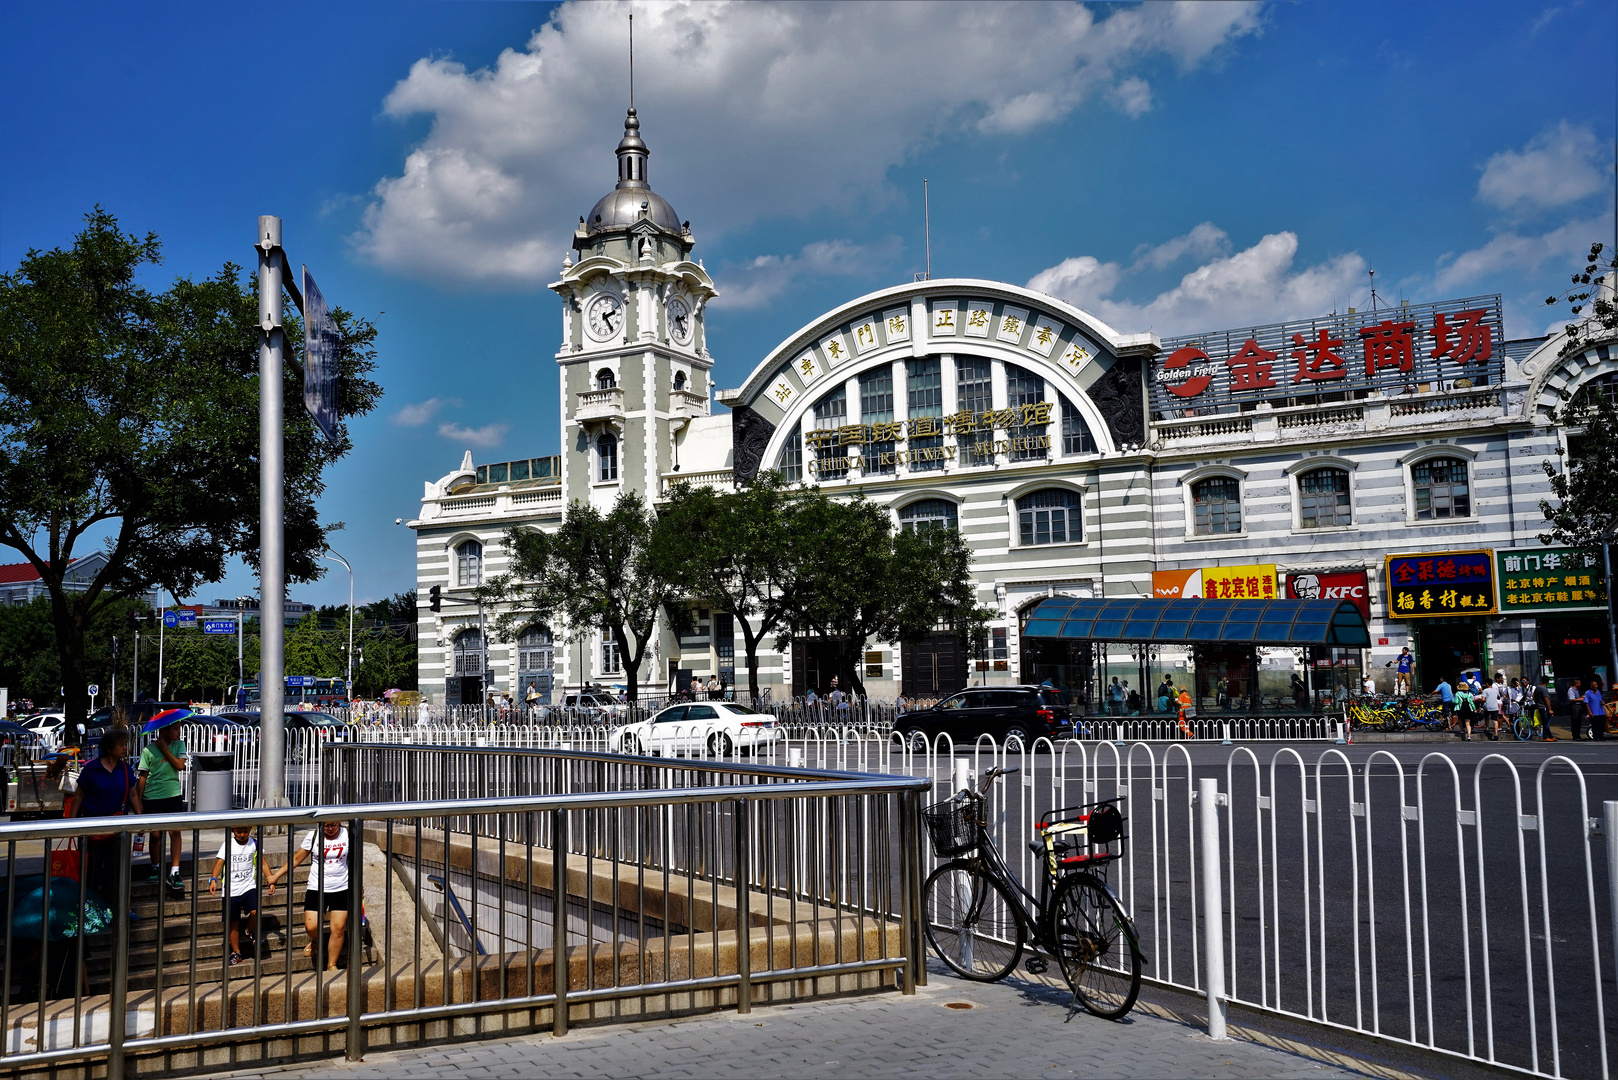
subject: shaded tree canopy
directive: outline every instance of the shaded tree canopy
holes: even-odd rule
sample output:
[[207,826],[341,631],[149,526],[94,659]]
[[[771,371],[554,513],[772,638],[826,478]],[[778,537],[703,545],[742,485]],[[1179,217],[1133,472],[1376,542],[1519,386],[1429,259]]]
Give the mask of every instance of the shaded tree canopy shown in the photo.
[[[86,631],[109,604],[158,586],[182,597],[223,576],[226,559],[235,554],[256,566],[258,547],[258,314],[254,280],[233,263],[204,280],[178,279],[163,293],[142,286],[138,275],[162,260],[158,238],[123,233],[113,215],[97,207],[69,248],[27,252],[16,271],[0,275],[0,544],[14,548],[36,568],[48,589],[69,722],[83,715],[87,702]],[[324,535],[315,508],[326,468],[349,451],[346,429],[336,445],[328,443],[300,408],[285,413],[285,537],[288,577],[295,582],[320,577]],[[341,337],[339,414],[346,419],[372,410],[382,391],[372,379],[375,330],[368,322],[340,309],[333,312]],[[105,568],[81,592],[64,588],[63,576],[74,559],[99,546],[109,556]],[[288,318],[284,399],[300,401],[301,323]]]

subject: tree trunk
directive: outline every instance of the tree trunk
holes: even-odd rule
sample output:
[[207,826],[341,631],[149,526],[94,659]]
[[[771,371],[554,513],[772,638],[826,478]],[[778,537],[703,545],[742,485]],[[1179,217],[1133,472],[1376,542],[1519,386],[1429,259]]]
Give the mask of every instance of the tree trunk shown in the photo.
[[63,738],[67,745],[80,745],[79,728],[87,721],[89,713],[88,674],[85,655],[84,628],[76,605],[70,606],[65,599],[58,595],[52,597],[52,612],[62,684],[64,720]]
[[626,680],[626,700],[631,703],[638,701],[638,673],[644,658],[647,640],[636,638],[636,651],[631,655],[628,646],[628,638],[620,624],[613,628],[614,639],[619,648]]
[[838,666],[849,692],[862,698],[866,696],[862,677],[864,668],[858,661],[863,660],[864,637],[857,640],[851,637],[840,638],[838,654],[839,660]]
[[741,616],[734,616],[735,620],[741,627],[744,641],[745,657],[751,702],[756,706],[759,699],[758,670],[758,650],[760,635],[753,632],[747,619]]

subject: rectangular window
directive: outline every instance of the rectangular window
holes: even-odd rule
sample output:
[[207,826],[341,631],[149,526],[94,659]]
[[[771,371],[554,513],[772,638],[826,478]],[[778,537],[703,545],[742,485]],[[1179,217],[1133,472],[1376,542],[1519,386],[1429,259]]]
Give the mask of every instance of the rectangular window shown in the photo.
[[1008,659],[1008,629],[1004,627],[991,628],[991,659],[1002,661]]
[[777,461],[776,468],[784,480],[795,483],[801,481],[803,470],[802,424],[801,420],[792,430],[783,446]]
[[502,483],[507,482],[507,477],[508,467],[506,463],[489,465],[488,480],[489,483]]
[[[894,399],[892,369],[889,364],[860,375],[859,381],[861,404],[860,422],[865,425],[891,422],[893,418]],[[862,449],[864,475],[893,474],[896,470],[896,444],[892,439],[866,443]]]
[[[824,437],[817,444],[815,453],[817,460],[816,479],[841,479],[848,475],[848,450],[836,437]],[[814,405],[815,431],[835,432],[847,423],[846,386],[839,386],[836,390],[824,396]]]
[[509,466],[510,472],[510,480],[514,482],[529,479],[529,460],[524,460],[511,462]]
[[[943,412],[941,361],[936,357],[907,360],[906,372],[908,417],[911,421],[920,418],[942,418]],[[943,435],[912,436],[908,442],[908,470],[912,472],[941,470],[944,466]]]
[[1345,470],[1330,468],[1318,468],[1299,477],[1299,512],[1300,526],[1304,529],[1351,525],[1352,519],[1348,482],[1348,474]]
[[615,675],[621,673],[622,669],[621,657],[617,642],[609,636],[603,638],[601,656],[601,675]]
[[735,628],[733,615],[726,613],[715,613],[714,620],[715,649],[720,666],[729,667],[734,665],[735,653]]
[[1092,434],[1078,409],[1064,398],[1061,403],[1062,407],[1062,452],[1066,455],[1096,452],[1096,445]]
[[[957,385],[957,409],[962,413],[971,413],[978,416],[993,409],[991,363],[988,359],[956,357]],[[969,465],[992,464],[993,431],[961,434],[957,436],[957,454],[963,463]],[[986,452],[978,452],[973,448],[986,443],[990,449]]]
[[[1044,403],[1045,385],[1043,378],[1015,365],[1007,364],[1007,407],[1017,413],[1019,421],[1025,415],[1021,407]],[[1019,424],[1007,428],[1007,435],[1012,440],[1011,461],[1044,460],[1048,455],[1047,449],[1039,444],[1049,430],[1045,424]]]

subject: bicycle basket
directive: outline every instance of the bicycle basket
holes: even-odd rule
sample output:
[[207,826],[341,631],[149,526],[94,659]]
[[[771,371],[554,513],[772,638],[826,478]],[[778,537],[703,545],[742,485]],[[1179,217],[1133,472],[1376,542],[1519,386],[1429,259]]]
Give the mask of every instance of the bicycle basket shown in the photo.
[[983,842],[983,829],[974,815],[975,799],[952,800],[923,808],[921,815],[937,856],[944,857],[958,855],[977,849]]

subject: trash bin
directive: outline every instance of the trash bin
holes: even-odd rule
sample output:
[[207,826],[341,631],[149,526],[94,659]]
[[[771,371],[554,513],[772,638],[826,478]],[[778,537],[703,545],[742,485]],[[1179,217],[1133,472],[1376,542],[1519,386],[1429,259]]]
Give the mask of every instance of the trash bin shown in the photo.
[[233,809],[234,757],[232,753],[207,752],[192,754],[190,765],[193,775],[193,787],[192,810],[198,812],[223,812]]

